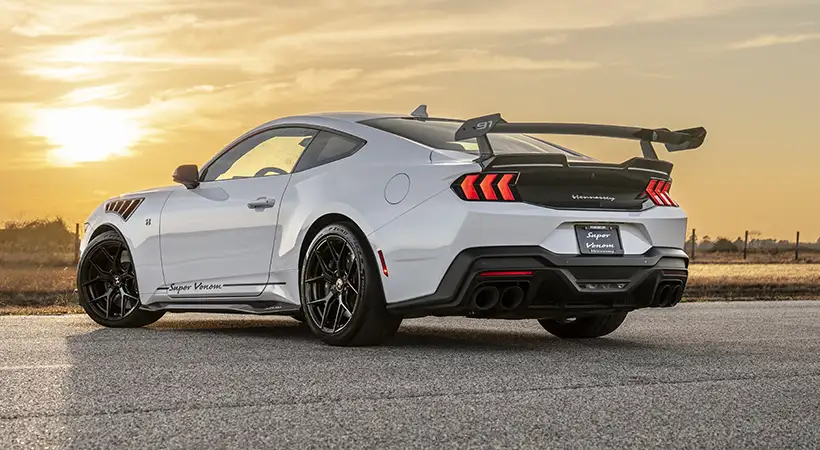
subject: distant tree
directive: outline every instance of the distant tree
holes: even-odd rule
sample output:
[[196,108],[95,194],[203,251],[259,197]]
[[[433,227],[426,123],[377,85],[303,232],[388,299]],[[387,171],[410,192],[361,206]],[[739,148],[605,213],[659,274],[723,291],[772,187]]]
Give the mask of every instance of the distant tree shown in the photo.
[[66,224],[62,218],[57,217],[53,219],[44,219],[9,221],[5,222],[0,230],[0,243],[8,243],[13,242],[29,246],[36,245],[68,244],[72,243],[73,237]]
[[728,239],[723,237],[719,237],[715,242],[713,246],[713,251],[722,253],[727,252],[737,252],[738,248],[735,244]]

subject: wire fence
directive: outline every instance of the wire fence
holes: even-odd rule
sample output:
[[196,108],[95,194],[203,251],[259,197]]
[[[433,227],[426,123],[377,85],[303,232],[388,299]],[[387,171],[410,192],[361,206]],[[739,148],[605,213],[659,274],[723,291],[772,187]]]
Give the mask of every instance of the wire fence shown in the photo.
[[685,245],[685,249],[692,262],[751,262],[774,263],[799,262],[820,262],[820,239],[814,242],[802,242],[800,231],[796,231],[794,241],[764,238],[759,231],[751,230],[745,230],[741,236],[734,240],[723,237],[713,239],[706,235],[699,237],[696,229],[691,229]]

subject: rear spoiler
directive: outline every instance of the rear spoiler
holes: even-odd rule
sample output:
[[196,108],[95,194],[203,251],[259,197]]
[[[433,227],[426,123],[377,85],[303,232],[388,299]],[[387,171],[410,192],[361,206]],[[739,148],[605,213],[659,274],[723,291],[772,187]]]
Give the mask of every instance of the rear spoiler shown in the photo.
[[491,157],[494,153],[487,137],[487,133],[509,133],[552,134],[593,136],[639,140],[644,158],[657,160],[658,156],[652,144],[654,142],[665,144],[667,151],[672,152],[699,148],[702,145],[707,133],[705,128],[701,127],[672,131],[665,128],[653,129],[623,126],[568,123],[508,123],[502,118],[500,113],[469,119],[455,132],[455,140],[459,141],[472,138],[477,138],[480,154],[484,157]]

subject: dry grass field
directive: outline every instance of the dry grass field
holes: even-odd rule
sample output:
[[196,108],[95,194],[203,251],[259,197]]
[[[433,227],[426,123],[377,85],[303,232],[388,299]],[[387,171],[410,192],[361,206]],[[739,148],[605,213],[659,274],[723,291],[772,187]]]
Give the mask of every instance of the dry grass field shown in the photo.
[[[820,295],[820,264],[691,264],[689,280],[684,301],[819,299]],[[73,265],[55,265],[9,264],[4,262],[0,264],[0,315],[12,312],[47,313],[76,312],[75,281],[75,269]]]
[[690,265],[690,279],[686,291],[686,300],[762,300],[805,299],[820,299],[820,264],[695,264]]
[[[61,313],[78,311],[75,290],[75,267],[73,261],[73,237],[61,219],[8,223],[0,230],[0,315],[12,313]],[[808,251],[801,254],[800,263],[794,264],[794,252],[772,253],[751,253],[745,262],[738,253],[699,253],[690,268],[690,277],[685,296],[685,301],[820,299],[820,254]]]

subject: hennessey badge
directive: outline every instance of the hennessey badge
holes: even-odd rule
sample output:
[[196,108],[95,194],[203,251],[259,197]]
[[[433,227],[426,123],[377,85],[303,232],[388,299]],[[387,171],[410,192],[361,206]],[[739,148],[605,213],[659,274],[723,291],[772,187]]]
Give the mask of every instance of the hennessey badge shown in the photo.
[[577,194],[573,194],[572,197],[573,200],[594,200],[614,202],[616,197],[608,196],[589,195]]

